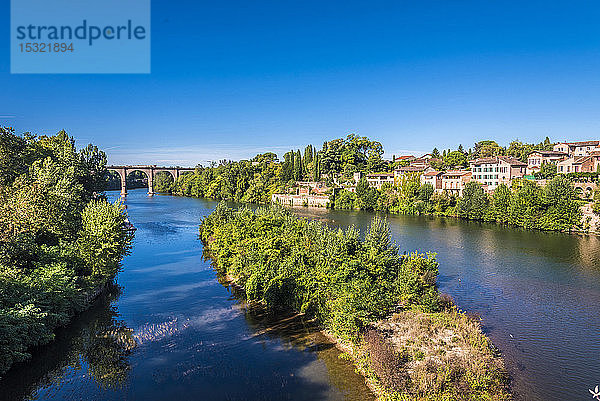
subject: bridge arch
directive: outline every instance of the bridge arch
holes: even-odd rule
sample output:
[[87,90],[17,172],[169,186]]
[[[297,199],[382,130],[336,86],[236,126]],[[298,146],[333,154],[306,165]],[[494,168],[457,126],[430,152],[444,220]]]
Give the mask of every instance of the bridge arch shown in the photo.
[[140,171],[146,174],[148,181],[148,195],[152,196],[154,193],[153,186],[153,182],[155,174],[162,171],[167,172],[172,175],[175,182],[183,172],[194,171],[194,168],[178,167],[159,167],[155,165],[123,165],[121,166],[111,165],[106,167],[110,171],[115,171],[120,176],[121,182],[121,196],[123,197],[127,195],[127,183],[126,179],[129,174],[134,171]]
[[588,181],[582,181],[580,182],[574,182],[573,184],[576,192],[578,196],[588,198],[592,197],[594,192],[598,187],[596,183]]

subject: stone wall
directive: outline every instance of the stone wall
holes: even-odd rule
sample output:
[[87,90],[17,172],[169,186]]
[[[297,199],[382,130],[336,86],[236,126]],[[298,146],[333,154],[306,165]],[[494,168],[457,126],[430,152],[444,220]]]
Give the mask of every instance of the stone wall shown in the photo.
[[310,195],[304,194],[298,195],[276,194],[272,194],[272,203],[274,203],[286,206],[297,206],[320,207],[327,207],[329,200],[329,196]]

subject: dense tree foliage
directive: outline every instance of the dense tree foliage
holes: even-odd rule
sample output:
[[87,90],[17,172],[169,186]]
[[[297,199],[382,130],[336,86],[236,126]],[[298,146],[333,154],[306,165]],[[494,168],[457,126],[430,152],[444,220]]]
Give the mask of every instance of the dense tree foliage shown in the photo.
[[499,145],[494,141],[490,140],[486,140],[475,143],[474,149],[471,157],[475,158],[482,157],[487,157],[503,155],[511,156],[523,162],[527,162],[527,158],[530,153],[537,150],[552,150],[553,144],[547,136],[544,141],[537,144],[525,143],[522,142],[517,139],[513,140],[506,148]]
[[331,141],[325,142],[320,153],[321,172],[329,174],[336,173],[343,173],[348,177],[355,172],[372,172],[381,171],[383,167],[383,148],[382,144],[376,141],[372,141],[366,137],[361,137],[351,134],[344,138],[336,139]]
[[6,371],[12,363],[26,359],[28,347],[42,344],[52,339],[54,328],[67,322],[73,314],[85,308],[95,293],[116,275],[119,268],[119,261],[128,252],[132,238],[130,233],[124,229],[125,215],[119,204],[111,204],[98,194],[104,182],[106,161],[105,154],[91,145],[78,152],[72,139],[63,130],[54,136],[35,137],[31,135],[16,136],[11,129],[1,128],[0,133],[0,162],[3,166],[0,188],[0,374]]
[[385,186],[380,190],[371,189],[367,196],[361,190],[362,198],[357,186],[356,194],[342,190],[336,194],[334,206],[337,209],[360,209],[405,214],[429,214],[460,217],[465,219],[486,221],[537,229],[570,231],[580,224],[581,214],[576,193],[571,180],[563,175],[559,175],[548,181],[546,186],[542,187],[529,180],[521,180],[515,183],[512,191],[503,183],[490,195],[486,194],[478,182],[472,181],[466,184],[461,198],[445,193],[435,193],[430,184],[419,185],[418,174],[402,176],[393,187]]
[[[259,154],[251,160],[234,161],[221,161],[219,165],[207,167],[198,166],[194,173],[182,176],[171,186],[171,192],[176,195],[204,197],[220,200],[226,200],[256,203],[269,203],[272,194],[284,191],[294,185],[295,181],[320,181],[323,174],[328,174],[330,182],[333,174],[342,174],[347,178],[352,178],[353,172],[368,172],[381,171],[385,168],[382,158],[383,146],[378,142],[351,134],[347,137],[325,142],[322,149],[318,151],[310,144],[304,150],[304,154],[299,150],[292,150],[284,154],[281,164],[274,153]],[[364,196],[358,206],[373,209],[378,198],[373,194],[371,201]]]
[[484,217],[489,207],[488,198],[479,182],[472,181],[467,183],[466,183],[463,192],[463,196],[458,199],[457,204],[457,215],[463,218],[475,220],[482,220]]
[[391,240],[390,231],[386,221],[376,216],[361,242],[358,230],[351,228],[345,231],[331,231],[323,223],[299,219],[290,212],[280,207],[261,207],[255,212],[245,208],[235,211],[221,203],[214,212],[203,220],[200,229],[201,239],[207,244],[218,263],[243,286],[249,299],[263,301],[270,307],[286,306],[313,316],[335,333],[346,338],[355,338],[361,328],[389,313],[399,304],[428,311],[439,310],[439,299],[436,287],[437,263],[433,255],[401,255]]
[[494,156],[503,155],[505,151],[502,147],[492,140],[485,140],[475,143],[473,154],[473,157],[477,158],[482,157],[490,157]]
[[455,151],[452,151],[447,154],[444,159],[444,163],[446,167],[450,169],[466,167],[468,163],[467,162],[467,155],[463,152],[459,150]]
[[593,198],[592,209],[595,214],[600,215],[600,189],[596,189],[593,193]]
[[173,176],[168,172],[162,171],[155,174],[153,182],[153,188],[155,192],[160,193],[171,193],[174,183]]
[[[291,169],[286,173],[293,177],[293,161],[287,164],[283,163],[278,163],[275,155],[271,153],[267,156],[259,155],[250,161],[245,160],[237,162],[223,161],[218,166],[208,167],[199,167],[192,173],[182,175],[173,185],[173,193],[178,195],[210,198],[220,200],[227,200],[252,203],[266,203],[270,202],[272,194],[282,191],[289,181],[282,179],[286,168]],[[293,160],[295,152],[290,152],[285,156]]]
[[557,167],[555,164],[549,163],[545,163],[540,166],[540,171],[534,174],[536,179],[549,179],[555,177],[557,174]]
[[530,153],[537,150],[544,150],[548,151],[553,149],[553,145],[547,136],[544,141],[537,144],[524,143],[518,140],[515,140],[511,142],[506,150],[506,155],[514,157],[523,162],[527,162],[527,158]]

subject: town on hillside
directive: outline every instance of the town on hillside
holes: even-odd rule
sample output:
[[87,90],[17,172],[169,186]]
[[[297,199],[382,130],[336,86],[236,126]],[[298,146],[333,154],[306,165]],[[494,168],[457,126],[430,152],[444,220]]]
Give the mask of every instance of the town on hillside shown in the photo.
[[460,153],[466,159],[462,164],[459,159],[456,166],[449,168],[437,149],[430,153],[418,157],[411,155],[394,156],[391,160],[384,161],[391,171],[366,173],[354,172],[352,181],[343,179],[341,174],[322,174],[322,181],[297,181],[295,186],[287,193],[272,195],[272,202],[292,206],[327,207],[330,201],[330,195],[341,188],[354,193],[360,180],[364,177],[370,187],[380,190],[387,184],[393,185],[404,177],[418,175],[420,184],[430,184],[435,193],[444,193],[459,197],[463,195],[466,184],[473,181],[479,183],[486,193],[492,194],[499,185],[504,184],[510,187],[515,179],[529,180],[541,186],[545,186],[548,178],[557,174],[564,174],[570,176],[577,193],[581,198],[590,198],[597,188],[596,182],[587,173],[595,173],[600,171],[600,140],[592,140],[576,142],[559,142],[552,145],[547,139],[546,149],[534,150],[528,153],[524,162],[513,156],[501,155],[479,157],[467,160],[468,153],[462,151],[462,147],[450,153]]

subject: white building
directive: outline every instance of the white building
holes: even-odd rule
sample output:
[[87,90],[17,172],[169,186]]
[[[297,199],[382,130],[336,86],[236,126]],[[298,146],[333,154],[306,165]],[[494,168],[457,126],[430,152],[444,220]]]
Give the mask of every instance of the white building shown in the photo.
[[449,171],[443,174],[441,178],[441,190],[450,194],[457,196],[462,196],[463,191],[466,183],[470,181],[472,177],[472,172],[465,170],[457,170],[453,171]]
[[366,175],[366,181],[368,182],[369,186],[377,189],[381,189],[382,185],[386,183],[394,184],[394,173],[387,173],[371,173]]
[[583,156],[588,156],[593,151],[597,149],[600,145],[600,141],[596,140],[590,140],[592,141],[572,142],[564,142],[555,144],[553,148],[554,151],[566,153],[570,156],[576,157]]
[[519,178],[526,174],[527,164],[520,161],[512,157],[506,156],[497,156],[493,157],[481,158],[469,161],[473,179],[488,187],[489,192],[493,190],[503,183],[509,185],[514,178]]

